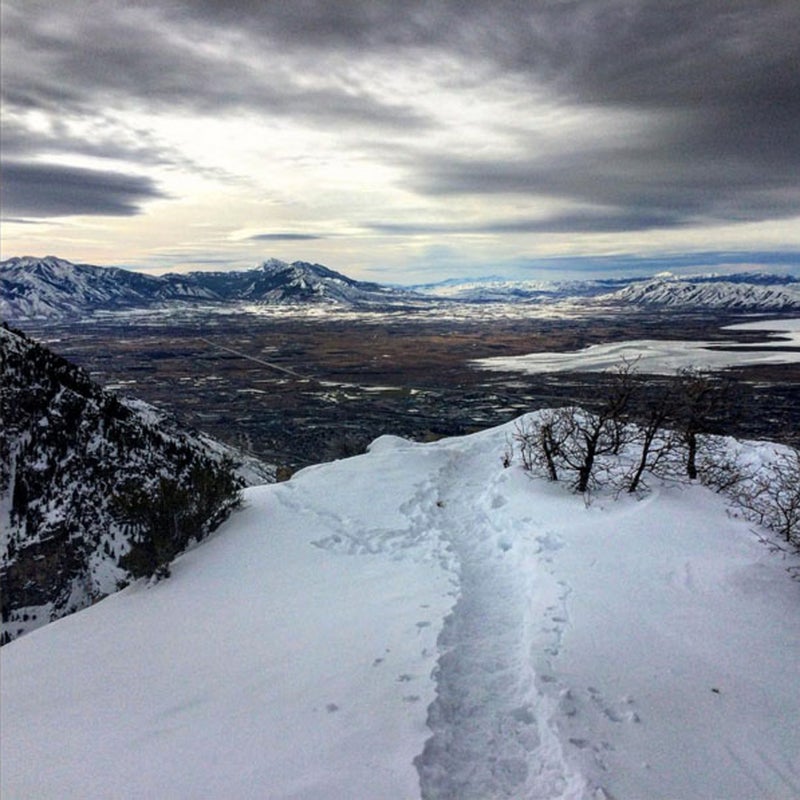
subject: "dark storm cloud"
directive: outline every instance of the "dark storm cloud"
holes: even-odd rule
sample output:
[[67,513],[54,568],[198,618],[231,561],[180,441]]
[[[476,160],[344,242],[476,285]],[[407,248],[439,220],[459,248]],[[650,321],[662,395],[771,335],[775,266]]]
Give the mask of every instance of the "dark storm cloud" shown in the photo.
[[[292,118],[326,128],[388,133],[385,156],[404,167],[407,186],[422,194],[516,195],[519,200],[552,198],[564,205],[597,206],[596,213],[567,213],[549,218],[551,231],[621,230],[706,222],[760,220],[791,216],[800,210],[800,70],[797,57],[800,4],[797,0],[483,0],[330,1],[192,0],[117,2],[93,0],[7,0],[4,5],[3,92],[7,111],[91,115],[99,108],[133,106]],[[415,64],[444,55],[461,66],[461,81],[475,88],[499,78],[517,85],[521,100],[544,89],[552,102],[585,114],[587,130],[578,143],[565,138],[543,158],[525,130],[534,106],[509,122],[519,129],[515,150],[528,155],[467,158],[427,145],[421,136],[415,148],[398,149],[390,137],[396,132],[423,132],[435,123],[424,113],[347,70],[370,56]],[[644,124],[625,132],[592,125],[595,112],[629,114]]]
[[759,124],[776,113],[797,121],[799,111],[797,54],[800,5],[794,0],[559,0],[505,0],[406,0],[402,3],[367,0],[332,3],[326,0],[267,3],[244,0],[194,0],[171,8],[213,26],[252,31],[291,48],[303,48],[309,53],[339,52],[353,57],[358,51],[391,52],[401,49],[416,55],[445,51],[463,56],[466,66],[491,65],[496,73],[513,73],[543,81],[576,101],[620,107],[698,110],[703,118],[751,113]]
[[[512,195],[550,198],[597,206],[599,217],[610,209],[615,223],[609,229],[625,230],[625,217],[630,218],[630,230],[653,226],[640,221],[662,219],[666,225],[721,221],[754,221],[795,216],[800,210],[800,177],[790,164],[769,168],[755,161],[722,154],[683,153],[678,158],[669,147],[660,148],[652,141],[633,146],[563,151],[543,157],[508,159],[465,158],[446,154],[414,154],[402,156],[401,162],[411,160],[417,168],[411,172],[410,184],[418,191],[432,195]],[[580,224],[582,216],[571,213],[553,219],[553,231],[569,229],[571,217]],[[584,225],[578,224],[572,229],[578,231],[585,229]]]
[[27,217],[39,217],[77,215],[131,216],[140,212],[140,202],[163,196],[148,177],[56,165],[9,162],[3,165],[0,187],[1,204],[4,212]]
[[313,234],[289,233],[263,233],[253,235],[248,237],[249,240],[260,241],[308,241],[321,239],[326,237]]
[[[83,114],[102,107],[137,103],[163,110],[222,111],[249,111],[352,126],[420,127],[427,123],[425,117],[408,106],[370,94],[358,86],[344,86],[318,79],[313,86],[282,64],[282,58],[291,55],[292,42],[259,41],[257,24],[245,15],[238,18],[235,28],[196,22],[193,5],[130,4],[67,0],[56,5],[28,0],[6,0],[4,14],[4,65],[10,72],[3,81],[3,99],[11,109]],[[269,13],[271,4],[261,4],[261,14]]]
[[[520,148],[533,154],[527,158],[465,158],[446,153],[411,154],[410,184],[427,194],[509,194],[537,196],[615,207],[614,218],[630,217],[630,229],[638,229],[642,217],[686,222],[753,221],[797,215],[800,208],[800,62],[797,58],[800,2],[674,2],[625,0],[617,2],[574,2],[530,4],[531,13],[519,15],[513,4],[500,3],[494,12],[496,23],[476,38],[494,52],[494,69],[541,81],[566,103],[591,110],[632,113],[646,122],[640,132],[605,134],[601,125],[596,137],[573,143],[568,140],[545,158],[536,155],[536,143],[519,139]],[[553,231],[569,229],[569,215],[554,221]]]

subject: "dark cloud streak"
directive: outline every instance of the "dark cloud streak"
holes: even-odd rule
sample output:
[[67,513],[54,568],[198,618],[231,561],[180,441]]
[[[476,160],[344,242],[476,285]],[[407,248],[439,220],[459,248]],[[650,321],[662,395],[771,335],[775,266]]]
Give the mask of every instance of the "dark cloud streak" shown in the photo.
[[56,165],[10,162],[3,165],[0,199],[4,212],[25,217],[43,217],[77,215],[132,216],[140,213],[140,205],[143,201],[164,196],[148,177]]
[[327,237],[314,234],[290,233],[263,233],[249,236],[248,239],[255,241],[309,241],[322,239]]
[[558,214],[541,218],[496,220],[486,222],[438,223],[412,223],[368,222],[363,225],[366,230],[384,235],[401,236],[457,235],[516,234],[574,232],[608,232],[637,231],[685,226],[688,222],[677,215],[667,213],[659,214],[635,213],[624,211],[584,211]]

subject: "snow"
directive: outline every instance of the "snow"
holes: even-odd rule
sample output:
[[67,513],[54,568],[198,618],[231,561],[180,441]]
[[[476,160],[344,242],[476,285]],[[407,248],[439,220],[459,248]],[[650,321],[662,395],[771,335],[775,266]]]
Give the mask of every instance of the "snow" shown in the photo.
[[[784,561],[757,541],[747,523],[729,514],[722,497],[700,486],[658,485],[643,499],[597,494],[591,502],[500,463],[512,425],[425,445],[383,436],[362,456],[301,470],[290,482],[246,489],[246,504],[214,536],[176,561],[171,579],[150,586],[142,582],[2,648],[2,798],[301,798],[305,800],[439,798],[490,800],[497,798],[669,798],[784,799],[800,797],[800,624],[798,588]],[[752,464],[768,458],[768,445],[741,444],[739,450]]]
[[493,371],[511,371],[527,373],[579,371],[590,372],[614,369],[624,359],[635,361],[637,370],[645,374],[673,374],[680,369],[692,367],[708,370],[720,370],[738,366],[800,363],[800,318],[760,322],[752,322],[726,326],[726,330],[760,330],[772,332],[769,341],[745,345],[730,343],[669,340],[637,340],[591,345],[576,351],[535,353],[518,356],[493,357],[473,360],[471,365]]

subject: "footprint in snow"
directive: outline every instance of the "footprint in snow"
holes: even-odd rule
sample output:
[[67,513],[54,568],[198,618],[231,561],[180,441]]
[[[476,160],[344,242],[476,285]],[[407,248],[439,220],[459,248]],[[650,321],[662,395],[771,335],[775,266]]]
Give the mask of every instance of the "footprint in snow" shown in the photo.
[[512,543],[505,537],[503,537],[498,540],[498,548],[503,552],[507,552],[512,549]]
[[587,690],[591,699],[600,710],[611,722],[618,723],[628,722],[637,723],[642,721],[635,709],[635,701],[629,696],[623,697],[620,704],[616,706],[607,702],[598,689],[594,687],[588,687]]
[[563,540],[555,534],[549,532],[535,538],[537,543],[543,551],[556,551],[561,549],[564,545]]

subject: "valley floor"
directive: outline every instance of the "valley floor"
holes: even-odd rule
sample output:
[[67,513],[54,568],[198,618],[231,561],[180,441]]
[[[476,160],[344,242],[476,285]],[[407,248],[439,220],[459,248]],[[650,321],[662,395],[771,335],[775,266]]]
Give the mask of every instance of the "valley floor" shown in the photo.
[[509,425],[470,436],[423,445],[382,436],[366,455],[301,470],[290,482],[246,490],[246,505],[213,538],[177,560],[170,579],[150,587],[141,583],[5,646],[2,657],[2,797],[7,798],[227,798],[492,800],[498,798],[789,800],[800,796],[800,612],[800,591],[782,560],[757,542],[747,524],[728,515],[722,498],[700,487],[659,487],[643,499],[596,496],[591,503],[501,463]]

